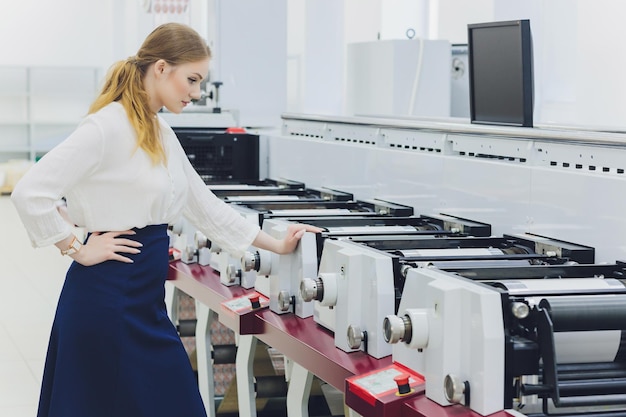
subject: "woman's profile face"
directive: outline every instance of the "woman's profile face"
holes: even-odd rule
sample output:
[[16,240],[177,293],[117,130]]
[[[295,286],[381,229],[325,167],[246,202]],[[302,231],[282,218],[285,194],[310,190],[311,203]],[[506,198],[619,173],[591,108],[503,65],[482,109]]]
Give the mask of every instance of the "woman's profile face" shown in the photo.
[[207,76],[209,69],[209,58],[201,61],[187,63],[176,66],[165,64],[161,72],[161,76],[156,86],[156,101],[161,105],[158,107],[165,107],[171,112],[176,114],[181,113],[184,107],[189,104],[192,99],[197,100],[201,98],[200,83]]

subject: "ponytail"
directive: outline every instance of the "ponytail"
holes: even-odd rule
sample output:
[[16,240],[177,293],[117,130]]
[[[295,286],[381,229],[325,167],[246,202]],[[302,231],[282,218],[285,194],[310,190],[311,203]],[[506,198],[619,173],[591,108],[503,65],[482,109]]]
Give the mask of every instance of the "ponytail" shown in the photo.
[[166,159],[165,152],[160,139],[160,132],[156,118],[148,106],[148,96],[143,86],[143,72],[137,57],[132,57],[126,60],[115,63],[110,69],[100,94],[90,107],[89,114],[94,113],[114,101],[120,102],[125,109],[130,122],[137,135],[137,146],[146,152],[154,164],[165,163]]

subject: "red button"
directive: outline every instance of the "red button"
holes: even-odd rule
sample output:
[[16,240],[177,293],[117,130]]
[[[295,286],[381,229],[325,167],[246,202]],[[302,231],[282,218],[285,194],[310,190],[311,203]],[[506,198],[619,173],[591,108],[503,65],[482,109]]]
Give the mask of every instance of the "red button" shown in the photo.
[[404,385],[408,385],[410,376],[406,374],[402,374],[395,377],[394,376],[394,380],[398,386]]
[[409,383],[409,375],[405,374],[402,374],[395,377],[394,376],[394,380],[397,384],[398,388],[398,394],[401,395],[405,395],[410,393],[411,389]]

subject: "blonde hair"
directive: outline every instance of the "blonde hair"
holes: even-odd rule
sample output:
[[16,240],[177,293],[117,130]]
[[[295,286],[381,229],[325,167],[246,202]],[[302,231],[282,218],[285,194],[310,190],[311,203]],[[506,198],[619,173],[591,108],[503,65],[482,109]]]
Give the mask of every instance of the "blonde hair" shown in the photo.
[[158,27],[148,35],[136,55],[125,60],[115,63],[109,70],[100,94],[90,106],[89,115],[96,112],[112,102],[116,101],[122,104],[137,135],[137,146],[145,151],[155,164],[166,162],[165,152],[161,143],[158,122],[149,106],[149,98],[143,84],[143,79],[150,65],[161,59],[173,66],[191,62],[197,62],[208,58],[212,55],[206,43],[195,30],[185,25],[176,23],[167,23]]

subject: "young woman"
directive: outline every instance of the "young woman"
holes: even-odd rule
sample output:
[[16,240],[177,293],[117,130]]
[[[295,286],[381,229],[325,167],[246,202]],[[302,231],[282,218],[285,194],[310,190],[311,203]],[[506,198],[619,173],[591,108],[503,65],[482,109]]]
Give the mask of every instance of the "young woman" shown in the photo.
[[[206,415],[188,358],[174,327],[167,317],[164,302],[164,286],[168,265],[168,246],[167,225],[173,223],[183,215],[211,239],[235,255],[242,254],[250,244],[278,253],[288,253],[294,250],[305,230],[318,230],[309,226],[294,226],[282,242],[266,234],[212,194],[191,165],[172,130],[156,113],[163,107],[177,114],[193,99],[200,99],[200,82],[208,75],[210,50],[194,30],[182,24],[167,24],[157,27],[146,39],[136,55],[111,67],[101,93],[92,105],[86,118],[69,137],[43,157],[15,186],[12,197],[33,245],[37,247],[55,244],[63,255],[73,257],[59,301],[50,339],[41,392],[38,417],[198,417]],[[84,227],[89,235],[82,244],[55,205],[63,196],[67,202],[67,215],[73,224]]]

